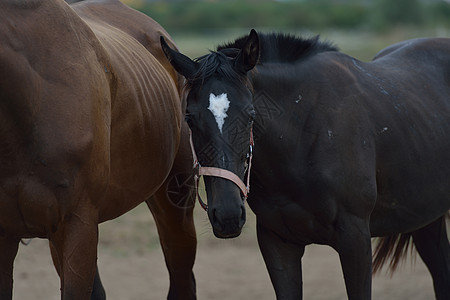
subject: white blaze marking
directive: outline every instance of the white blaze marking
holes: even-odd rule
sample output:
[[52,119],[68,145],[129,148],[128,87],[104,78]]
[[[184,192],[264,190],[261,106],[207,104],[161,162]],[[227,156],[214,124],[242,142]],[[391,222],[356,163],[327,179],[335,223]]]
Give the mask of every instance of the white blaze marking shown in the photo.
[[217,96],[212,93],[210,95],[210,104],[208,108],[214,116],[218,126],[220,133],[222,133],[222,129],[226,116],[227,118],[227,113],[226,113],[229,108],[230,101],[228,100],[227,95],[226,93],[223,93]]

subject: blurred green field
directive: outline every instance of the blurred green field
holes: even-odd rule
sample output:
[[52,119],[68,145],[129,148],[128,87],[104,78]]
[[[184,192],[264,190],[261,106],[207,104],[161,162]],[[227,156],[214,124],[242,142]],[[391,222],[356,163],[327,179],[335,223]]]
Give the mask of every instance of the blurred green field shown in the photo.
[[[364,61],[370,61],[376,53],[387,46],[408,39],[423,37],[450,37],[450,28],[443,27],[439,27],[432,29],[423,29],[403,27],[399,27],[385,33],[361,30],[340,30],[326,29],[318,31],[282,30],[264,29],[255,29],[260,32],[280,32],[294,34],[303,37],[308,37],[320,35],[321,39],[333,42],[342,52]],[[238,37],[247,34],[251,28],[246,29],[237,29],[208,32],[203,32],[198,34],[192,33],[185,33],[169,32],[180,50],[182,52],[192,58],[205,54],[210,50],[214,50],[216,46],[233,40]]]
[[248,32],[252,28],[266,32],[279,31],[293,33],[308,37],[319,34],[327,40],[334,41],[342,51],[362,60],[369,60],[380,50],[386,46],[407,39],[426,36],[450,36],[450,1],[445,0],[315,0],[213,0],[121,0],[153,18],[172,35],[182,51],[192,58],[204,54],[218,44],[229,41]]

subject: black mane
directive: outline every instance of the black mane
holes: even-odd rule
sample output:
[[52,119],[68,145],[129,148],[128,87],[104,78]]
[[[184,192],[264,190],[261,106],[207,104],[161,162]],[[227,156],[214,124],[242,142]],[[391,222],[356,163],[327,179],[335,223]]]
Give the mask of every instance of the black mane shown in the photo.
[[[308,39],[299,38],[293,35],[283,34],[276,34],[259,34],[260,44],[260,56],[259,63],[269,62],[288,63],[300,61],[318,53],[328,51],[339,51],[332,43],[319,41],[319,36]],[[188,81],[188,87],[200,82],[200,83],[216,74],[221,77],[233,80],[234,82],[247,84],[247,77],[243,74],[237,72],[233,66],[232,58],[235,58],[239,51],[243,46],[248,36],[244,36],[230,43],[222,45],[217,47],[217,51],[213,51],[194,60],[200,65],[197,71],[193,78]]]
[[[272,33],[270,34],[259,34],[260,44],[260,63],[269,62],[276,62],[281,63],[296,62],[307,58],[318,53],[329,51],[339,51],[332,43],[320,41],[318,36],[309,39],[301,38],[288,34]],[[217,51],[228,51],[225,49],[241,49],[246,41],[247,36],[243,36],[230,43],[218,46]]]
[[237,83],[242,83],[247,84],[247,79],[245,75],[237,72],[233,67],[232,59],[228,56],[221,52],[211,51],[210,53],[202,56],[195,59],[199,66],[197,71],[194,75],[194,77],[187,82],[191,86],[196,83],[201,82],[215,75],[231,80]]

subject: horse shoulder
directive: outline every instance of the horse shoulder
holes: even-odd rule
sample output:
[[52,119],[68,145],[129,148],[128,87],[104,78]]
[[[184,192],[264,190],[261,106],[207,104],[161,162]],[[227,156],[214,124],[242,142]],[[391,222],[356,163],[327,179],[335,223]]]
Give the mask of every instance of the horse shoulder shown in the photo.
[[366,105],[369,98],[365,83],[360,79],[366,77],[371,68],[354,58],[338,52],[326,52],[317,55],[308,62],[305,75],[312,86],[307,87],[307,94],[313,95],[313,99],[303,99],[312,103],[310,110],[314,118],[308,117],[308,122],[305,126],[315,137],[310,144],[307,160],[309,168],[307,174],[309,182],[308,187],[315,187],[316,194],[325,199],[334,199],[339,211],[351,212],[362,217],[368,217],[376,199],[375,157],[375,140],[373,134],[373,125],[370,121],[371,108]]
[[[370,126],[367,122],[367,111],[363,106],[363,93],[358,81],[360,75],[351,58],[345,55],[333,52],[320,54],[295,66],[295,70],[290,69],[286,78],[271,80],[270,73],[261,68],[257,72],[266,83],[258,82],[258,86],[265,87],[266,96],[273,99],[281,84],[290,84],[282,87],[282,94],[291,101],[281,98],[277,103],[282,115],[279,119],[265,120],[266,127],[284,128],[283,134],[270,135],[270,139],[277,139],[276,143],[263,143],[272,150],[264,149],[271,156],[264,160],[265,167],[271,170],[278,170],[280,165],[284,165],[283,171],[271,178],[267,172],[258,172],[258,163],[255,159],[255,178],[261,182],[271,182],[274,187],[284,187],[288,195],[284,197],[267,195],[269,205],[259,204],[257,200],[252,203],[258,212],[263,211],[267,216],[276,215],[296,231],[306,240],[323,243],[332,238],[337,220],[350,213],[362,218],[368,218],[376,200],[376,191],[374,143]],[[267,129],[266,135],[272,134],[272,129]],[[256,106],[262,101],[257,97]],[[292,140],[292,147],[285,146]],[[280,77],[280,73],[276,71],[276,77]]]

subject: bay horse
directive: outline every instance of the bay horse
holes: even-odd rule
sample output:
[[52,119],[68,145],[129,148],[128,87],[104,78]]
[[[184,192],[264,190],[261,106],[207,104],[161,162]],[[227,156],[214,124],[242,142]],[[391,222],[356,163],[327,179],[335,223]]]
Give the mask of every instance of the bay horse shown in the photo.
[[[302,299],[302,278],[301,259],[307,245],[314,243],[332,246],[339,255],[349,299],[370,299],[372,269],[378,269],[389,258],[394,267],[412,240],[432,275],[436,299],[450,299],[450,248],[446,233],[444,217],[450,206],[450,39],[441,38],[415,39],[394,45],[380,52],[372,62],[363,62],[338,51],[336,47],[317,38],[306,39],[284,34],[257,34],[253,29],[250,34],[220,47],[195,61],[174,50],[161,38],[162,47],[175,69],[188,80],[186,119],[192,131],[192,144],[198,160],[197,173],[204,176],[208,201],[207,212],[216,237],[227,238],[239,235],[245,220],[244,200],[248,194],[248,204],[256,215],[258,243],[278,299]],[[372,263],[371,237],[381,237]],[[233,172],[239,180],[222,175]],[[204,167],[217,169],[213,172],[201,171]],[[245,184],[251,174],[251,187]]]
[[53,261],[61,278],[61,299],[89,299],[94,288],[93,299],[104,299],[105,295],[96,269],[98,234],[98,224],[117,217],[145,201],[154,215],[170,278],[169,299],[196,299],[195,280],[192,272],[196,249],[196,235],[193,221],[192,160],[189,143],[189,132],[182,115],[183,107],[178,91],[183,79],[170,65],[160,47],[159,36],[164,36],[172,47],[176,47],[166,31],[153,20],[115,0],[84,1],[71,7],[62,0],[6,0],[0,2],[0,173],[0,299],[12,299],[13,265],[20,239],[37,237],[49,240]]

